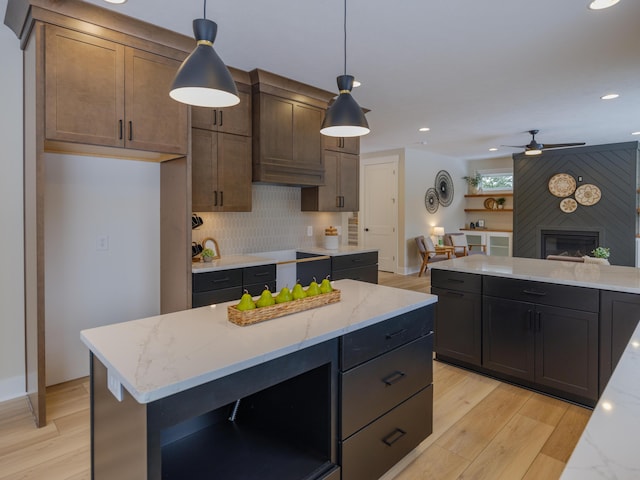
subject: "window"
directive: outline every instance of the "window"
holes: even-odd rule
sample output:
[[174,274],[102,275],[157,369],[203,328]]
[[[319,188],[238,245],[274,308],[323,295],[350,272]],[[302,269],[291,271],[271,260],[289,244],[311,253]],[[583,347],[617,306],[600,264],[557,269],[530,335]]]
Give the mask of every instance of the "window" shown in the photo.
[[481,178],[480,186],[484,192],[501,191],[513,191],[513,172],[501,170],[501,171],[488,171],[479,171]]

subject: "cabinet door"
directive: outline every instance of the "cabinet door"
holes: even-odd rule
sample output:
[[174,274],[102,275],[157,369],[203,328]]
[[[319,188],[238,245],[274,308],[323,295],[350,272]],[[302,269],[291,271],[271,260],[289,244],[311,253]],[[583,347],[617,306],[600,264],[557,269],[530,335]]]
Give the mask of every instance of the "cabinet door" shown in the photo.
[[217,165],[219,206],[221,211],[232,212],[249,212],[252,208],[252,171],[251,138],[237,135],[218,133],[218,158]]
[[124,147],[124,46],[80,33],[48,25],[46,29],[45,84],[45,135],[47,139],[106,146]]
[[250,87],[242,84],[237,84],[240,101],[238,105],[222,109],[218,108],[217,109],[193,106],[191,110],[192,114],[192,127],[205,129],[245,136],[251,136],[251,102]]
[[598,314],[563,308],[537,305],[535,315],[536,347],[535,360],[535,382],[568,393],[596,401],[598,396]]
[[131,48],[126,48],[125,79],[125,132],[126,146],[130,148],[161,152],[184,154],[188,153],[188,106],[169,98],[169,91],[180,62],[172,59]]
[[327,150],[353,154],[358,155],[360,150],[360,137],[337,137],[323,136],[323,149]]
[[324,111],[316,107],[303,104],[294,104],[294,113],[293,124],[294,128],[293,149],[294,160],[303,166],[313,169],[323,169],[323,162],[320,130],[322,125]]
[[341,154],[339,168],[339,193],[342,197],[341,206],[340,211],[359,211],[359,156],[348,154]]
[[452,358],[475,365],[480,366],[482,361],[481,355],[482,351],[482,300],[480,294],[457,291],[432,287],[431,293],[438,295],[438,301],[436,305],[435,326],[435,350],[437,354]]
[[260,142],[260,163],[273,163],[277,164],[288,163],[293,160],[293,112],[294,106],[292,102],[283,98],[265,94],[260,95],[260,118],[259,122],[260,132],[259,138]]
[[530,303],[514,301],[501,298],[484,296],[483,305],[483,349],[482,358],[484,367],[504,374],[530,381],[534,381],[534,336],[533,323],[535,312],[535,305]]
[[218,147],[217,143],[218,133],[207,130],[197,129],[192,129],[192,209],[195,211],[217,211],[218,203],[217,199],[218,181],[217,170],[218,172]]

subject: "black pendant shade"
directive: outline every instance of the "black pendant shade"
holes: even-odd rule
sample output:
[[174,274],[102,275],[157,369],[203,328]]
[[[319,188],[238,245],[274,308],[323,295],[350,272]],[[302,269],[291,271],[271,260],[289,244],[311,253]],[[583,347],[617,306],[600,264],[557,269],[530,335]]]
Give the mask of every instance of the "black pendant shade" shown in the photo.
[[327,110],[325,116],[321,129],[322,135],[337,137],[351,137],[364,135],[370,132],[368,124],[363,111],[351,94],[353,86],[354,77],[350,75],[342,75],[337,78],[338,89],[340,93],[334,102]]
[[177,101],[195,106],[210,107],[226,107],[238,104],[240,101],[235,83],[228,69],[212,47],[217,31],[217,23],[205,18],[193,20],[194,35],[198,45],[182,64],[177,73],[170,91],[170,96]]

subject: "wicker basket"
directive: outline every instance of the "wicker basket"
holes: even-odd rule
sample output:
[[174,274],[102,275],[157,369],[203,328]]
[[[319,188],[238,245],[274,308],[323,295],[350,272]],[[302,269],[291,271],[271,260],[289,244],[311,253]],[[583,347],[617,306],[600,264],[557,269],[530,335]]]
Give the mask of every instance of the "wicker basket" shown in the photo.
[[237,325],[244,326],[253,324],[294,313],[326,305],[340,301],[340,290],[333,290],[332,292],[326,293],[265,307],[242,311],[238,310],[235,305],[228,306],[228,320]]

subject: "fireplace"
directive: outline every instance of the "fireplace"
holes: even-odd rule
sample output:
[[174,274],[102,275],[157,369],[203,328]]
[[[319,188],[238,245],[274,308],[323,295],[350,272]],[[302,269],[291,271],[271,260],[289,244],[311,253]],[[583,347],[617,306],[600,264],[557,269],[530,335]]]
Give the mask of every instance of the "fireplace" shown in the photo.
[[588,255],[599,245],[599,231],[557,230],[541,230],[541,258],[545,258],[549,255],[553,255],[577,257]]

